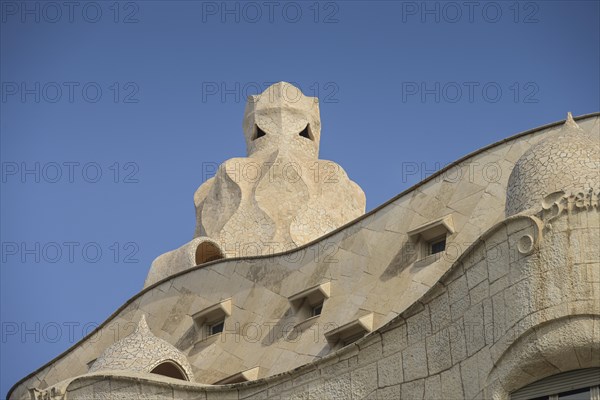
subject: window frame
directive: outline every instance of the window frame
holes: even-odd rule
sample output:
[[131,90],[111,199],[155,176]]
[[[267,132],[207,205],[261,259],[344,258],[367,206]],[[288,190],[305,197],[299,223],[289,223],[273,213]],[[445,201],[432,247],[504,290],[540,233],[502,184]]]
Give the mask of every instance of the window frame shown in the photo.
[[[433,255],[437,254],[442,253],[446,250],[447,236],[447,234],[444,234],[428,241],[427,244],[427,255]],[[434,245],[438,244],[443,242],[443,246],[442,250],[434,252],[433,249]]]
[[560,395],[580,389],[590,389],[590,400],[600,400],[600,368],[585,368],[556,374],[533,382],[515,391],[510,394],[510,400],[537,400],[541,399],[556,400],[560,400]]
[[[305,321],[316,319],[322,314],[325,302],[330,298],[331,282],[326,282],[313,286],[303,290],[287,298],[299,324],[301,324]],[[315,315],[315,309],[320,307],[320,312]]]
[[[323,308],[324,304],[324,300],[321,301],[311,306],[311,317],[315,317],[321,315]],[[316,311],[318,308],[318,314]]]
[[[217,320],[205,324],[207,328],[207,336],[211,336],[219,334],[223,332],[225,327],[225,317],[224,317]],[[214,328],[220,325],[220,329],[218,332],[214,332]]]

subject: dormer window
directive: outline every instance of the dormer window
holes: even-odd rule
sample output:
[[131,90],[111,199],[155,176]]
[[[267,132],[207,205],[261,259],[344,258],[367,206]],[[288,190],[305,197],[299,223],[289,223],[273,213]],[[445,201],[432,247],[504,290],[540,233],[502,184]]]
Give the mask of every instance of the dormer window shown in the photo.
[[311,314],[311,316],[317,316],[321,314],[323,306],[323,301],[321,301],[321,302],[312,307]]
[[330,294],[330,281],[322,284],[311,287],[293,295],[288,298],[292,308],[300,321],[301,322],[308,319],[319,316],[322,312],[325,300],[329,298]]
[[344,347],[349,345],[357,341],[363,337],[364,337],[367,332],[366,331],[362,331],[356,334],[352,335],[351,335],[345,338],[341,339],[340,343],[339,341],[341,347]]
[[221,320],[216,321],[211,324],[207,325],[208,329],[208,336],[215,335],[219,333],[223,332],[225,320],[223,319],[219,319]]
[[355,320],[338,327],[325,333],[325,337],[332,347],[344,347],[360,339],[373,330],[374,316],[372,312]]
[[432,254],[440,253],[444,251],[446,246],[446,237],[445,235],[430,241],[428,244],[429,255],[434,255]]
[[219,334],[224,331],[225,323],[226,318],[231,315],[232,301],[228,299],[204,309],[192,316],[193,319],[200,335],[200,341]]
[[429,257],[431,256],[438,255],[446,250],[446,243],[449,236],[455,232],[453,224],[452,215],[450,214],[443,217],[414,228],[407,233],[410,239],[417,244],[417,248],[420,249],[418,257],[419,261],[424,260],[428,262],[437,260],[437,257]]

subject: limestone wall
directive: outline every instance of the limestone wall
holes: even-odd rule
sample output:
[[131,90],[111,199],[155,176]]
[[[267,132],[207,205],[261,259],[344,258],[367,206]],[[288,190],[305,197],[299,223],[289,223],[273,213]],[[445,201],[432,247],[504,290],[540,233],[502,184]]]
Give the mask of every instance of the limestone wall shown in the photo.
[[[330,235],[294,251],[270,257],[221,260],[184,273],[150,287],[134,297],[91,335],[14,387],[11,398],[28,399],[27,387],[45,388],[88,372],[88,366],[106,347],[130,333],[144,313],[152,332],[187,354],[198,383],[211,383],[242,370],[260,366],[260,377],[269,377],[228,391],[242,398],[310,398],[362,398],[410,398],[410,392],[418,398],[432,398],[433,394],[422,391],[440,389],[457,397],[475,398],[485,390],[501,399],[507,388],[497,382],[513,379],[515,358],[510,347],[515,340],[534,356],[544,351],[526,348],[532,336],[549,334],[544,327],[577,331],[581,343],[590,348],[592,329],[599,335],[590,315],[598,315],[598,292],[591,292],[589,277],[582,277],[580,264],[598,272],[598,255],[583,245],[598,228],[598,213],[577,213],[577,218],[587,218],[585,223],[562,216],[540,242],[540,251],[524,255],[517,250],[518,230],[537,229],[519,217],[503,224],[506,183],[516,159],[542,138],[555,133],[561,125],[530,132],[476,153]],[[451,213],[456,232],[448,238],[448,251],[444,256],[421,263],[406,233],[411,229]],[[288,297],[309,287],[327,281],[331,282],[331,296],[325,303],[321,316],[302,328],[302,334],[291,337],[286,329],[300,322],[290,308]],[[334,352],[322,333],[372,312],[375,317],[375,328],[385,327],[353,345]],[[226,322],[225,333],[208,341],[198,341],[191,315],[230,297],[234,308]],[[589,137],[600,140],[597,114],[577,121]],[[542,360],[523,376],[533,380],[536,375],[552,372]],[[585,364],[587,359],[552,353],[576,366]],[[492,333],[474,332],[467,341],[467,330],[492,326]],[[69,398],[83,398],[84,389],[73,389]],[[126,378],[116,376],[105,381],[120,382]],[[482,242],[478,238],[494,226]],[[567,222],[573,222],[579,229],[568,228]],[[565,265],[571,277],[565,280]],[[582,253],[588,258],[577,261]]]
[[566,213],[552,221],[552,226],[534,217],[514,217],[495,226],[477,242],[425,296],[380,330],[335,354],[291,372],[259,381],[225,387],[196,387],[183,388],[163,379],[149,384],[120,375],[98,380],[84,378],[85,385],[73,383],[66,388],[70,399],[83,399],[94,393],[104,392],[109,383],[112,393],[107,398],[117,398],[124,393],[153,396],[158,399],[447,399],[507,399],[510,392],[539,379],[568,370],[600,366],[600,249],[589,244],[599,242],[600,215],[597,208]]

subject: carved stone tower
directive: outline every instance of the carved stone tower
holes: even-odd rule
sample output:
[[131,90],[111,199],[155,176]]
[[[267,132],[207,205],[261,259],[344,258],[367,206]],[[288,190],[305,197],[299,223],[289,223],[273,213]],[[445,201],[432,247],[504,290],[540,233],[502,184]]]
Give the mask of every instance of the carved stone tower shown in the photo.
[[194,240],[181,248],[158,257],[154,262],[146,282],[146,286],[177,272],[205,262],[224,257],[242,257],[278,253],[308,243],[358,217],[364,213],[366,201],[362,188],[348,178],[342,167],[332,161],[318,160],[321,125],[317,98],[304,96],[300,90],[289,83],[279,82],[266,89],[262,94],[248,98],[243,124],[243,130],[247,145],[247,157],[232,158],[220,165],[214,177],[203,183],[195,193],[196,225]]

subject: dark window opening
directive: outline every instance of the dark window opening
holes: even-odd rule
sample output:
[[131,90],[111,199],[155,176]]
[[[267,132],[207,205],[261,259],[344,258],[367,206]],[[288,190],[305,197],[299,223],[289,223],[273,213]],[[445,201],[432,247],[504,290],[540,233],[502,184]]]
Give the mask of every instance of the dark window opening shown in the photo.
[[219,385],[232,384],[239,383],[248,382],[248,380],[244,375],[243,373],[239,373],[234,375],[218,381],[213,384],[215,385]]
[[591,393],[590,388],[582,388],[584,389],[579,389],[561,393],[558,395],[558,399],[561,400],[586,400],[591,399]]
[[299,136],[306,138],[310,140],[312,140],[309,129],[309,124],[307,124],[305,128],[299,133]]
[[165,376],[176,379],[187,380],[184,374],[179,367],[177,367],[174,363],[170,362],[163,362],[150,371],[152,373]]
[[591,392],[589,387],[560,393],[558,395],[544,396],[532,398],[531,400],[591,400]]
[[353,343],[362,338],[365,334],[364,332],[360,332],[360,333],[353,335],[343,339],[342,342],[342,347],[344,347]]
[[241,375],[226,380],[222,380],[215,383],[216,384],[224,385],[225,384],[231,384],[247,382],[248,380]]
[[445,250],[446,242],[446,238],[444,237],[445,238],[435,240],[430,243],[430,254],[434,254],[442,252]]
[[220,321],[214,323],[208,326],[209,335],[214,335],[223,332],[224,328],[224,320],[220,320]]
[[196,266],[197,265],[224,258],[223,254],[216,244],[209,242],[201,242],[198,246],[196,250],[195,257]]
[[257,125],[255,125],[256,133],[253,140],[255,140],[266,135],[266,133]]
[[317,316],[321,314],[322,313],[323,303],[323,302],[320,303],[312,307],[311,316]]

